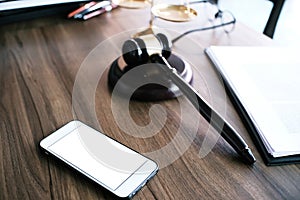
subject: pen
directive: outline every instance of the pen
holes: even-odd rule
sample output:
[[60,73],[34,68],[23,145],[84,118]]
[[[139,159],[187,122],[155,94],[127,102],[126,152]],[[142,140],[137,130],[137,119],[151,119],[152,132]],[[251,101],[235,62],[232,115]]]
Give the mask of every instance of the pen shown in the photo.
[[83,20],[87,20],[91,18],[102,14],[103,13],[108,12],[117,7],[117,5],[112,4],[110,5],[109,5],[97,10],[84,15],[82,18]]
[[86,14],[82,17],[83,20],[87,20],[91,18],[99,15],[107,11],[105,10],[107,9],[102,8],[102,9],[97,10],[90,13]]
[[256,160],[250,149],[246,143],[240,135],[215,111],[213,110],[205,100],[201,98],[197,91],[193,88],[180,77],[177,73],[176,69],[172,67],[164,57],[158,54],[153,54],[150,58],[152,62],[156,63],[160,63],[161,68],[172,81],[181,91],[189,100],[193,105],[206,120],[214,127],[217,132],[221,133],[221,135],[233,148],[237,153],[241,156],[245,163],[249,164],[253,164]]
[[111,2],[109,1],[102,1],[100,2],[99,2],[92,6],[87,9],[86,9],[79,13],[75,15],[74,14],[74,18],[83,18],[83,16],[91,12],[95,11],[99,9],[104,8],[107,6],[111,5]]
[[68,14],[68,18],[70,18],[83,11],[91,7],[97,3],[93,1],[88,3],[87,3],[82,6],[79,8]]

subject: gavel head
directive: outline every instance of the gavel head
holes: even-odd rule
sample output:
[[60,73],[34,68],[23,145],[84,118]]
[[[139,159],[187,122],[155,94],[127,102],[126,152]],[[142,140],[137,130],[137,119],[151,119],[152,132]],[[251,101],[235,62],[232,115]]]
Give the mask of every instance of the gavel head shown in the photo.
[[112,91],[117,91],[119,94],[127,96],[129,95],[131,99],[142,101],[155,101],[169,99],[182,95],[179,89],[167,77],[163,75],[161,67],[158,67],[159,63],[151,59],[157,54],[164,57],[170,65],[175,68],[177,72],[186,82],[191,83],[193,77],[191,67],[186,61],[171,51],[171,44],[166,35],[160,33],[156,34],[150,34],[131,39],[124,42],[122,48],[122,55],[115,59],[111,65],[108,74],[108,82],[109,86]]
[[130,69],[136,66],[137,66],[148,63],[150,61],[149,58],[151,55],[156,53],[160,54],[167,59],[171,54],[171,46],[167,36],[161,33],[159,33],[155,35],[149,35],[143,36],[139,38],[135,38],[125,41],[122,47],[122,52],[123,58],[127,65],[127,69]]

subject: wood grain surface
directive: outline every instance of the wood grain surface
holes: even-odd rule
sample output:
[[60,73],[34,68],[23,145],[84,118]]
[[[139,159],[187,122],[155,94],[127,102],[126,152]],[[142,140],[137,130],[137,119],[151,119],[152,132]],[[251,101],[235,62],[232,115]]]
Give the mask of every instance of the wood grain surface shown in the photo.
[[[239,23],[231,34],[225,34],[223,29],[194,33],[173,45],[173,49],[193,63],[194,80],[193,85],[206,100],[212,104],[214,108],[222,113],[224,118],[242,135],[252,149],[258,161],[252,166],[245,165],[234,151],[209,125],[193,108],[184,97],[158,102],[141,102],[131,101],[128,108],[119,108],[120,121],[116,122],[112,109],[112,95],[107,85],[107,69],[112,61],[104,57],[108,54],[118,53],[119,46],[108,40],[127,31],[135,32],[146,27],[150,17],[148,9],[132,10],[119,8],[111,12],[85,22],[65,19],[57,17],[39,19],[11,24],[0,27],[0,199],[115,199],[116,197],[73,170],[43,154],[39,147],[40,140],[75,118],[79,119],[96,128],[100,125],[103,132],[139,152],[152,156],[161,166],[159,173],[139,191],[133,199],[300,199],[300,165],[291,165],[268,167],[264,164],[248,133],[226,95],[219,79],[203,50],[210,45],[274,45],[271,40]],[[106,49],[101,49],[104,53],[99,56],[99,69],[105,69],[97,85],[94,97],[84,96],[84,91],[89,91],[89,76],[86,77],[87,84],[77,88],[83,95],[75,103],[79,109],[73,112],[74,100],[74,84],[81,66],[97,46],[105,41],[112,44]],[[187,23],[177,23],[155,20],[155,26],[166,28],[174,35],[197,26],[206,25],[207,21],[200,15],[195,21]],[[150,137],[133,135],[142,127],[148,126],[152,121],[162,128]],[[198,154],[204,142],[216,142],[206,156],[202,157]],[[97,119],[91,118],[86,110],[89,102],[94,102]],[[121,109],[128,109],[134,124],[128,123],[128,118]],[[133,134],[129,134],[120,127],[119,123],[127,124]],[[149,114],[154,105],[159,105],[162,111]],[[159,151],[171,143],[167,151]],[[179,132],[181,140],[174,142]],[[161,120],[164,113],[165,121]],[[191,45],[185,42],[193,41]]]

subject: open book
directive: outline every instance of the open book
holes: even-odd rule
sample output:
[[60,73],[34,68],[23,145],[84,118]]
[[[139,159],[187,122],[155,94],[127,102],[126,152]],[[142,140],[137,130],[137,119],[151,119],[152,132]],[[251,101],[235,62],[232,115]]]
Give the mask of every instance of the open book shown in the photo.
[[219,46],[213,46],[206,49],[206,53],[211,60],[223,79],[229,95],[232,99],[248,130],[253,137],[267,165],[300,162],[300,63],[300,59],[299,50],[285,47],[241,47]]
[[41,6],[58,4],[69,3],[78,2],[82,2],[85,0],[12,0],[6,1],[0,0],[0,11],[5,11],[9,10],[27,8]]
[[61,16],[66,16],[70,12],[78,8],[80,4],[88,1],[84,0],[0,0],[0,25],[16,22],[28,20],[36,18],[52,16],[52,15]]

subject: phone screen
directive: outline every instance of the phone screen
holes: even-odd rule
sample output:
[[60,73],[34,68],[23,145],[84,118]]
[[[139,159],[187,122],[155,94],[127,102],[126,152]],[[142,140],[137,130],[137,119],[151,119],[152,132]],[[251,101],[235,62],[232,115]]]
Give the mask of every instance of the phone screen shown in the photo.
[[[99,132],[81,123],[76,123],[76,125],[69,129],[67,134],[64,134],[48,147],[47,150],[72,166],[82,172],[111,190],[116,190],[131,176],[135,173],[147,163],[149,159],[143,156],[119,143]],[[142,173],[148,173],[150,172],[143,171]]]

